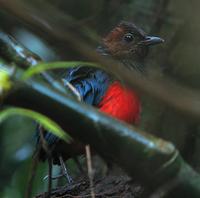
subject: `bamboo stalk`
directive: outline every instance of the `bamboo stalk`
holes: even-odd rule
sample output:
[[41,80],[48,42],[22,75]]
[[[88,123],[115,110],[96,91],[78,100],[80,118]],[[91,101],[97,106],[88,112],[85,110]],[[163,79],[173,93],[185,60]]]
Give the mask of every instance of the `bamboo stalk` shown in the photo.
[[170,143],[139,130],[133,127],[104,115],[88,105],[78,102],[62,93],[60,93],[33,78],[32,80],[23,83],[15,89],[5,98],[4,103],[5,104],[13,105],[32,109],[48,116],[55,121],[73,137],[78,139],[85,144],[90,144],[101,156],[114,162],[120,166],[133,178],[143,183],[153,191],[157,187],[164,184],[168,181],[176,179],[176,182],[169,191],[177,195],[181,195],[184,193],[192,193],[196,197],[200,197],[200,178],[198,174],[191,169],[183,160],[174,146]]

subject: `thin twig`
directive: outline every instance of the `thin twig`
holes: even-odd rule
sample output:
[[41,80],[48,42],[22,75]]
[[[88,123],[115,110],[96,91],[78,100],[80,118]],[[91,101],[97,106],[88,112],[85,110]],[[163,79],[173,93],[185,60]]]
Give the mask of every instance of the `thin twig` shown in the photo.
[[91,159],[91,155],[90,146],[88,145],[85,146],[86,151],[87,165],[88,169],[88,173],[90,184],[91,197],[94,198],[95,198],[94,186],[93,179],[93,172]]
[[33,157],[33,163],[31,165],[30,173],[28,181],[28,185],[25,193],[25,198],[30,198],[31,196],[32,191],[33,183],[35,176],[38,163],[38,157],[39,156],[35,155]]
[[42,147],[45,151],[47,155],[48,161],[49,170],[48,171],[48,190],[47,197],[50,198],[51,196],[52,179],[52,161],[51,152],[49,150],[48,145],[45,139],[43,134],[43,130],[42,126],[39,126],[40,142]]
[[44,137],[43,130],[44,130],[42,126],[40,124],[39,128],[39,132],[40,140],[39,145],[40,143],[42,147],[45,151],[47,155],[47,156],[51,156],[51,153],[49,151],[48,145]]
[[48,173],[49,177],[48,182],[48,189],[47,198],[50,198],[51,196],[52,182],[52,178],[51,180],[52,176],[52,160],[51,156],[48,156],[48,167],[49,165]]
[[82,99],[80,94],[76,88],[70,83],[67,81],[63,79],[64,86],[67,86],[71,91],[77,98],[78,101],[81,101]]

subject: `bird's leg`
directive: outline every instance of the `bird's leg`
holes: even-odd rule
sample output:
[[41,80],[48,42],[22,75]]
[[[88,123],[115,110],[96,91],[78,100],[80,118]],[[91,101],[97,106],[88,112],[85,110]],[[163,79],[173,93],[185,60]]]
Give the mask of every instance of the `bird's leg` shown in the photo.
[[68,173],[66,166],[63,160],[62,156],[59,156],[60,165],[61,165],[62,176],[65,176],[67,180],[69,183],[70,185],[73,181],[69,174]]
[[[68,173],[66,166],[62,157],[63,156],[59,156],[59,158],[61,169],[61,174],[60,174],[56,176],[51,176],[51,180],[55,180],[60,178],[64,176],[67,180],[70,185],[73,181],[69,174]],[[42,179],[44,180],[48,179],[50,176],[51,175],[47,175]]]

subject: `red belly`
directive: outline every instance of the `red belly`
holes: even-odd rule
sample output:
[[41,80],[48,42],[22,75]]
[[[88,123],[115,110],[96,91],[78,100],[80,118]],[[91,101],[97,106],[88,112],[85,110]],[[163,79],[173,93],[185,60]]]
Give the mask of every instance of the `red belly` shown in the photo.
[[138,124],[140,117],[141,106],[139,97],[138,96],[134,91],[124,87],[118,82],[116,81],[109,87],[105,95],[99,105],[99,109],[109,115],[113,117],[131,124],[131,123]]

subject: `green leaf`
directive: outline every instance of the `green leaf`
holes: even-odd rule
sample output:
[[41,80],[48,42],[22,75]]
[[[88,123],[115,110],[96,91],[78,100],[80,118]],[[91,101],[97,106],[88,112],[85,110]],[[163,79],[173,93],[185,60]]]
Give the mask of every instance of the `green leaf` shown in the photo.
[[28,117],[36,121],[41,124],[44,128],[55,135],[64,140],[69,144],[72,139],[69,135],[65,133],[61,127],[56,123],[47,117],[37,112],[34,112],[34,111],[22,108],[9,108],[0,112],[0,123],[6,119],[8,119],[10,116],[19,115]]
[[5,72],[4,71],[0,71],[0,94],[1,94],[5,91],[7,91],[11,88],[12,84],[10,80],[10,79],[9,75]]
[[65,62],[57,62],[45,63],[41,63],[32,67],[25,71],[23,75],[22,76],[22,80],[26,80],[36,74],[38,74],[44,71],[48,70],[57,69],[73,67],[80,66],[80,65],[83,66],[100,67],[100,65],[95,63],[88,62],[76,61],[69,61]]

